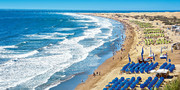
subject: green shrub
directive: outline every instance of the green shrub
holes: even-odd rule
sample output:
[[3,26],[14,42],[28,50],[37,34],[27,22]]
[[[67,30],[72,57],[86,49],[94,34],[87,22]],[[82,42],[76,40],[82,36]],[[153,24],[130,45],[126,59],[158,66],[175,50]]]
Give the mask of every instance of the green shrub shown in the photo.
[[168,83],[164,86],[164,90],[180,90],[180,78],[178,77],[177,79],[173,80],[173,81]]
[[153,27],[151,23],[146,23],[138,21],[130,21],[138,25],[142,28],[152,28]]

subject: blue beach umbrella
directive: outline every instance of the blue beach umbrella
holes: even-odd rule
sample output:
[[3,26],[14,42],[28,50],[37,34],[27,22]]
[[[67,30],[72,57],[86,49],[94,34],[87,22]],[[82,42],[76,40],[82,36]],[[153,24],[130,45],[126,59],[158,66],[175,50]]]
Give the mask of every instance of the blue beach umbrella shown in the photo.
[[171,62],[171,59],[169,59],[169,62]]
[[143,57],[144,51],[142,46],[142,50],[141,55],[143,61]]
[[142,49],[141,55],[145,54],[144,53],[143,46]]
[[141,57],[143,61],[143,55],[141,53]]
[[153,59],[155,62],[155,57],[153,52]]
[[130,63],[131,61],[131,59],[129,54],[128,53],[129,61]]
[[[167,58],[166,56],[166,62],[167,60],[168,56]],[[167,56],[167,51],[166,54]]]

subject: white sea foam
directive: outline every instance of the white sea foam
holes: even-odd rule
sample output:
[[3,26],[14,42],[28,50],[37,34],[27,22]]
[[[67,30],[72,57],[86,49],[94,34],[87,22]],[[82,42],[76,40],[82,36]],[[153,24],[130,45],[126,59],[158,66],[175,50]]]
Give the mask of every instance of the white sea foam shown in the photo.
[[[93,16],[84,15],[73,13],[58,13],[60,14],[72,16],[77,19],[82,19],[80,20],[72,20],[74,21],[87,22],[99,22],[98,18],[92,17]],[[81,20],[83,19],[88,19],[86,20]]]
[[94,22],[91,20],[72,20],[70,21],[77,22]]
[[[1,52],[6,53],[6,54],[3,54],[2,53],[0,54],[0,58],[12,58],[12,59],[25,58],[26,57],[32,56],[38,53],[38,52],[37,50],[31,51],[32,52],[24,53],[24,54],[14,54],[15,53],[14,51],[10,51],[10,50],[5,50]],[[17,52],[16,53],[17,53]],[[7,54],[8,53],[8,54]]]
[[76,30],[78,28],[57,28],[56,31],[65,31]]
[[[56,35],[63,35],[65,36],[69,34],[65,33],[65,34],[54,32],[56,33],[47,33],[39,35],[35,34],[30,35],[26,35],[26,37],[36,39],[56,39],[63,38],[64,40],[57,45],[52,45],[48,47],[44,47],[42,53],[51,54],[51,56],[47,56],[35,57],[23,58],[39,53],[38,51],[34,51],[26,54],[14,56],[13,55],[9,58],[14,58],[16,57],[21,58],[16,61],[17,62],[10,61],[0,66],[0,79],[1,77],[0,85],[0,89],[3,89],[16,86],[18,85],[29,88],[29,89],[33,89],[42,84],[47,82],[50,77],[55,73],[58,71],[63,70],[68,67],[75,63],[79,62],[83,60],[88,56],[90,52],[104,44],[106,42],[102,40],[112,35],[112,29],[113,29],[112,25],[109,21],[108,19],[98,18],[97,18],[90,16],[67,13],[64,13],[64,15],[70,15],[74,17],[81,18],[86,18],[90,19],[89,21],[95,22],[98,26],[98,28],[94,29],[88,29],[84,31],[83,36],[76,37],[69,39],[64,38],[66,37],[56,37]],[[97,40],[95,44],[91,46],[85,48],[83,45],[79,44],[80,41],[86,39],[91,38],[95,38],[102,33],[101,28],[109,28],[109,32],[107,33],[103,33],[104,37],[100,36],[98,37],[102,39],[101,40]],[[56,84],[46,88],[48,89],[52,87],[58,85]],[[67,28],[63,30],[72,30],[72,28]],[[73,35],[72,33],[68,35]],[[62,30],[64,29],[59,29]]]
[[35,55],[35,54],[40,53],[36,50],[23,54],[13,56],[10,58],[23,58]]
[[6,49],[11,48],[18,48],[18,46],[12,45],[10,46],[0,46],[0,58],[6,57],[10,56],[8,55],[15,52],[14,51],[8,50]]
[[[38,34],[32,34],[32,35],[24,35],[30,39],[65,39],[66,37],[58,37],[54,35],[60,35],[60,33],[51,33],[51,34],[48,34],[48,33],[47,34],[38,35]],[[61,34],[61,35],[65,35],[65,34]],[[69,35],[71,35],[70,33]],[[66,34],[66,35],[68,35]]]
[[17,46],[13,45],[9,46],[0,46],[0,50],[8,48],[19,48]]
[[[74,33],[63,33],[55,32],[53,33],[46,33],[38,34],[24,35],[27,37],[31,39],[65,39],[67,35],[74,35]],[[59,37],[56,35],[60,35],[65,37]]]
[[65,36],[70,35],[74,35],[74,33],[61,33],[55,32],[53,33],[45,33],[45,35],[56,36],[57,35],[61,35]]
[[54,31],[69,31],[76,30],[84,28],[89,28],[87,27],[88,25],[87,23],[86,26],[82,27],[74,28],[58,28]]

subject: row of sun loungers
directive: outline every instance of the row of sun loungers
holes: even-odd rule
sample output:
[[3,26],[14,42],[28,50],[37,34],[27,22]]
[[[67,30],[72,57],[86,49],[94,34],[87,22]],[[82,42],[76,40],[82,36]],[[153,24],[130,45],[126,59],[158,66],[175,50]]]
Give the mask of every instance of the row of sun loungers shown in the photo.
[[175,65],[170,63],[168,65],[167,62],[166,62],[162,64],[159,69],[169,69],[170,73],[171,71],[172,73],[175,68]]
[[152,80],[151,76],[150,78],[149,76],[148,79],[142,84],[140,84],[140,88],[145,88],[146,87],[151,90],[152,90],[154,85],[154,89],[156,86],[156,88],[160,88],[159,87],[162,83],[164,81],[164,77],[160,77],[159,81],[158,82],[158,77],[156,77]]
[[116,76],[116,78],[112,80],[113,81],[108,83],[110,84],[106,85],[106,87],[102,90],[125,90],[129,88],[133,88],[132,89],[136,87],[137,83],[138,85],[141,80],[141,77],[137,77],[137,79],[135,79],[135,77],[130,78],[126,78],[126,79],[123,77],[122,76],[119,80]]
[[[163,82],[164,81],[164,77],[162,76],[157,76],[152,79],[152,77],[148,77],[148,79],[144,81],[146,82],[140,84],[141,81],[141,77],[139,75],[139,78],[138,76],[136,80],[135,77],[130,78],[126,78],[126,79],[123,77],[122,76],[119,80],[117,77],[110,82],[109,83],[103,90],[121,90],[132,89],[136,88],[136,87],[139,83],[140,85],[140,88],[145,89],[143,88],[147,88],[151,90],[154,88],[159,88]],[[144,62],[140,63],[137,63],[131,62],[133,63],[129,63],[124,66],[121,70],[122,71],[128,73],[126,72],[131,73],[140,73],[138,72],[145,73],[143,72],[149,73],[149,70],[151,73],[151,70],[155,69],[158,65],[159,63],[158,62],[152,63],[154,62],[148,63],[149,62],[145,63]],[[175,65],[170,63],[168,63],[166,62],[162,64],[157,72],[164,70],[169,70],[171,73],[175,69]]]
[[154,69],[158,66],[158,62],[155,63],[155,65],[152,61],[149,65],[148,61],[147,63],[141,62],[143,63],[136,63],[132,62],[132,64],[129,63],[124,66],[121,70],[122,72],[131,73],[140,73],[138,72],[143,73],[145,73],[143,72],[150,73],[148,72]]
[[155,85],[156,89],[157,87],[158,89],[164,80],[164,78],[162,76],[160,79]]
[[[143,73],[145,73],[143,72],[149,73],[149,71],[153,70],[157,67],[159,63],[158,62],[154,63],[152,61],[149,65],[148,61],[147,63],[142,62],[144,63],[136,63],[132,62],[131,64],[129,63],[124,66],[121,70],[122,72],[131,73],[140,73],[138,72]],[[169,64],[166,62],[162,64],[159,69],[166,69],[170,71],[171,72],[173,72],[174,68],[175,70],[175,65],[170,63]]]
[[126,78],[126,79],[123,77],[122,76],[119,80],[116,76],[116,78],[112,80],[113,81],[108,83],[110,84],[106,85],[106,87],[102,90],[122,90],[131,89],[135,89],[135,88],[139,83],[140,85],[140,88],[144,89],[146,87],[151,90],[155,87],[158,88],[159,88],[163,81],[164,81],[164,77],[160,77],[160,79],[157,77],[156,76],[153,80],[152,77],[148,77],[148,78],[144,83],[140,84],[141,81],[141,77],[139,75],[139,78],[138,76],[136,80],[135,77],[130,78]]

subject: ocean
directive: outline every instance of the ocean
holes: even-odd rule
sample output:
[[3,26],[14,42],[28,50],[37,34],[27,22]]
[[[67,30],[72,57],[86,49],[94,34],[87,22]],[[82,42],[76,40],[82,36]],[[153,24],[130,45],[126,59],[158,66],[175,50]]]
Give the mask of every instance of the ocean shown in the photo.
[[81,81],[81,80],[85,81],[90,73],[91,75],[95,69],[107,59],[111,57],[115,51],[120,50],[124,40],[125,36],[125,31],[122,23],[117,21],[105,18],[93,16],[86,15],[82,15],[70,12],[52,11],[39,11],[13,10],[0,10],[0,89],[3,90],[7,89],[10,90],[42,90],[46,89],[57,90],[73,90]]

